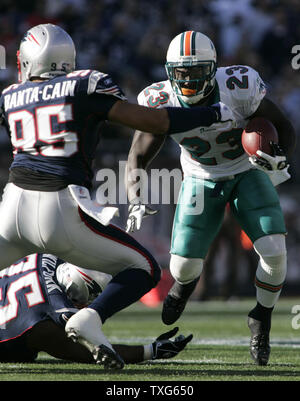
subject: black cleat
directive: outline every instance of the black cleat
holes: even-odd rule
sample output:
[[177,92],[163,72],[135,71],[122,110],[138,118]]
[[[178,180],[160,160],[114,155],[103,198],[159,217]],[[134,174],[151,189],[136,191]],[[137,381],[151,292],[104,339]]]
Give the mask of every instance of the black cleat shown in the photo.
[[103,344],[97,346],[93,344],[80,335],[76,329],[70,328],[67,332],[67,337],[71,339],[73,342],[77,343],[77,342],[86,347],[91,353],[94,359],[96,364],[103,364],[104,368],[111,369],[122,369],[125,364],[123,360],[120,355],[116,352]]
[[185,308],[187,302],[189,298],[193,292],[198,282],[200,277],[198,277],[192,281],[187,284],[181,284],[175,281],[173,285],[163,303],[162,318],[163,323],[167,325],[171,325],[178,320]]
[[261,330],[261,322],[253,318],[248,317],[248,326],[251,332],[250,347],[250,354],[255,363],[260,366],[266,366],[268,363],[271,350],[269,342],[269,331],[265,331]]
[[165,299],[163,304],[162,315],[162,320],[164,324],[169,325],[170,325],[177,321],[178,319],[181,315],[185,308],[187,301],[187,299],[176,298],[169,294]]
[[93,352],[92,353],[96,364],[100,364],[104,366],[104,368],[109,369],[122,369],[124,366],[124,362],[122,358],[115,352],[103,344],[98,347],[94,348]]

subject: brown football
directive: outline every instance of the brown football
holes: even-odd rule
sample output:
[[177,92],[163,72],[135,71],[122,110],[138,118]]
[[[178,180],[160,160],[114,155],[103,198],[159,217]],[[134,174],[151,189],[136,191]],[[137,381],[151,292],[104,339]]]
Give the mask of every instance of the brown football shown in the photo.
[[278,134],[276,129],[272,123],[268,120],[264,118],[260,117],[256,117],[249,121],[242,134],[242,145],[245,151],[249,155],[255,155],[257,150],[261,150],[265,153],[272,155],[272,148],[270,142],[278,143]]

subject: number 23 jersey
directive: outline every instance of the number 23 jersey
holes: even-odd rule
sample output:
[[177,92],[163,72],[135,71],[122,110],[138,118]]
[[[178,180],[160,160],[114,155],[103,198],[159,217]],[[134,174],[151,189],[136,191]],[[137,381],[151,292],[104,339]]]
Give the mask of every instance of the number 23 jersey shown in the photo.
[[[181,146],[181,164],[185,176],[194,176],[206,179],[214,179],[236,174],[248,170],[251,166],[241,144],[241,134],[248,121],[249,117],[255,112],[266,93],[266,88],[264,83],[257,72],[249,66],[239,66],[222,67],[217,69],[213,103],[224,102],[233,112],[236,121],[216,123],[208,127],[199,127],[190,131],[171,136]],[[169,107],[190,107],[177,97],[171,86],[170,80],[166,80],[152,84],[143,90],[138,97],[138,103],[145,106],[154,108]]]

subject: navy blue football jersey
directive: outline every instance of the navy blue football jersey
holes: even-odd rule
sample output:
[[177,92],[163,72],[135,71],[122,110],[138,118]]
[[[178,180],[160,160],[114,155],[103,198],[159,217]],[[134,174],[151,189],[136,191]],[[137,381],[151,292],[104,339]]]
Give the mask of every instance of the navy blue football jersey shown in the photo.
[[59,325],[64,326],[64,315],[77,311],[72,303],[59,286],[56,280],[55,272],[58,265],[64,262],[51,254],[32,254],[18,261],[14,264],[0,272],[0,343],[17,338],[39,322],[48,319],[52,320]]
[[46,190],[56,190],[71,184],[83,185],[90,188],[93,175],[92,164],[99,139],[99,128],[106,119],[110,109],[117,100],[125,100],[125,96],[119,87],[114,83],[109,75],[93,70],[78,70],[63,76],[58,76],[45,81],[35,82],[29,81],[19,84],[14,84],[3,90],[0,100],[0,121],[7,129],[13,147],[14,159],[10,168],[11,174],[11,181],[27,189],[42,189],[46,182]]

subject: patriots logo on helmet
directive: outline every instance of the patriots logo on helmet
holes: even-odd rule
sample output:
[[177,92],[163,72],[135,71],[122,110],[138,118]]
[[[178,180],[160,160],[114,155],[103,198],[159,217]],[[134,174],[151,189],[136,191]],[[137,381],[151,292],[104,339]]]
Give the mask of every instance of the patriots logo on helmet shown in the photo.
[[32,41],[39,45],[40,47],[40,43],[38,41],[30,31],[28,31],[24,36],[21,41],[21,43],[27,40]]

